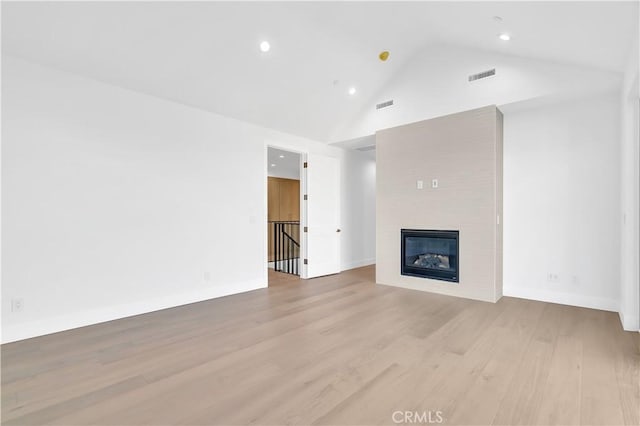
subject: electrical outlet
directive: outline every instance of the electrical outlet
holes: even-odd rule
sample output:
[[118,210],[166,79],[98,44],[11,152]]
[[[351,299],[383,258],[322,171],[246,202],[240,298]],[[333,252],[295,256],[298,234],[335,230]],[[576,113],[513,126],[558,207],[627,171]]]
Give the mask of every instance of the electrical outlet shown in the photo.
[[21,312],[24,308],[24,300],[21,298],[11,299],[11,311],[15,313]]
[[559,275],[556,273],[551,273],[551,272],[547,274],[547,281],[552,282],[559,282]]

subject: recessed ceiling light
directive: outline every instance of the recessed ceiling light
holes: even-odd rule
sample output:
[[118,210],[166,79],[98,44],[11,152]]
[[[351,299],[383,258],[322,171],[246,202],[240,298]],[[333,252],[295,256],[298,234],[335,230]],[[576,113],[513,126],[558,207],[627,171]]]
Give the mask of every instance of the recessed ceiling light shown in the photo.
[[275,164],[271,164],[271,167],[275,167],[277,165]]
[[285,158],[285,156],[283,155],[279,155],[279,158]]
[[357,92],[356,91],[355,87],[350,87],[348,91],[349,95],[353,95]]
[[264,41],[260,43],[260,49],[261,51],[266,53],[267,52],[270,50],[270,46],[269,42],[265,41]]
[[511,39],[510,35],[506,33],[503,33],[499,35],[499,38],[504,41],[509,41]]

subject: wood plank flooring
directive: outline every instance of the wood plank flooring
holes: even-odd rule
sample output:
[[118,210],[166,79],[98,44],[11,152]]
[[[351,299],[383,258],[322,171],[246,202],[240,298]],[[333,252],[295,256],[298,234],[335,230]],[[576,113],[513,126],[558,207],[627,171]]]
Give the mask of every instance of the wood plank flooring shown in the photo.
[[444,424],[505,425],[640,424],[640,334],[623,331],[614,313],[508,298],[493,304],[375,285],[373,266],[308,281],[271,271],[269,288],[18,342],[2,346],[2,423],[8,425],[151,425],[330,424],[361,425],[394,424],[394,420],[421,423],[443,419]]

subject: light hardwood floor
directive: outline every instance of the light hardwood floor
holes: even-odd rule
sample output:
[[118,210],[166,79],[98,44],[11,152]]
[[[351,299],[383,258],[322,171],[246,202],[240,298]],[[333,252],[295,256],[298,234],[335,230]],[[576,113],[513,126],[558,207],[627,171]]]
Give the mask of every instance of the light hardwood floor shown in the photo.
[[491,304],[373,284],[374,268],[368,267],[305,282],[296,278],[271,272],[269,288],[19,342],[2,346],[2,424],[84,425],[177,424],[220,425],[257,424],[393,424],[394,411],[431,412],[433,421],[440,410],[445,424],[624,424],[639,425],[640,334],[622,331],[618,317],[614,313],[508,298]]

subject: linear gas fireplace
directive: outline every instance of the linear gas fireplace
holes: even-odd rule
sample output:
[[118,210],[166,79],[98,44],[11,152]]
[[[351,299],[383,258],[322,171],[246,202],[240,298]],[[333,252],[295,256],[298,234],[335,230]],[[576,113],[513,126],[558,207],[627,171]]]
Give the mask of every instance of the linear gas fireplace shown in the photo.
[[401,274],[406,275],[455,282],[459,282],[459,231],[423,230],[401,229]]

